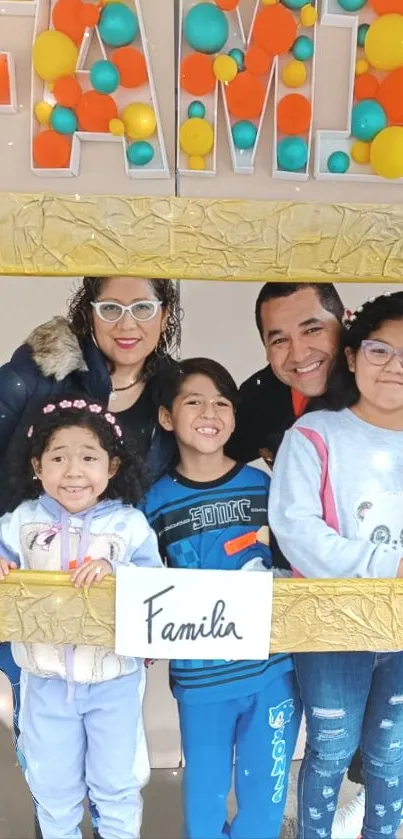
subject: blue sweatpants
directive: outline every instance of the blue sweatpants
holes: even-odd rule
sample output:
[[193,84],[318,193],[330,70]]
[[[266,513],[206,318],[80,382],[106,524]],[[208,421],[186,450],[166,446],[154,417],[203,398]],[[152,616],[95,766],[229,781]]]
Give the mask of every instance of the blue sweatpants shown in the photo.
[[93,685],[75,684],[73,697],[69,699],[65,680],[41,678],[28,674],[22,708],[22,735],[27,780],[36,804],[39,821],[44,839],[79,839],[81,832],[79,826],[83,816],[83,801],[88,794],[96,809],[98,820],[97,828],[102,839],[135,839],[139,837],[142,813],[141,789],[149,778],[149,766],[145,743],[142,718],[142,701],[144,690],[144,672],[142,668],[133,674]]
[[0,642],[0,669],[7,677],[10,683],[12,689],[13,709],[13,720],[15,741],[17,746],[19,734],[19,722],[20,700],[20,669],[15,662],[11,652],[11,644],[7,642]]
[[[207,704],[189,704],[179,701],[179,715],[185,762],[183,789],[183,807],[187,839],[218,839],[229,836],[233,839],[277,839],[280,833],[287,792],[289,770],[301,721],[301,704],[295,674],[289,671],[271,683],[267,688],[249,696]],[[234,752],[235,756],[234,779],[238,813],[229,827],[227,820],[227,800],[232,784]]]

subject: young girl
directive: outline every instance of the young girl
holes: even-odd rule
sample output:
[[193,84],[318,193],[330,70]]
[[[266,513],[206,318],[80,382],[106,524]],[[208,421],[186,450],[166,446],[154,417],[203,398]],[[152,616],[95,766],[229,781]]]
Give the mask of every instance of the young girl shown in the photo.
[[[144,687],[144,661],[117,656],[112,650],[88,646],[78,647],[31,643],[13,643],[13,656],[25,674],[25,693],[21,714],[22,744],[28,783],[35,801],[44,839],[75,839],[81,836],[79,827],[83,814],[83,801],[87,792],[98,813],[98,830],[102,839],[132,839],[139,836],[142,806],[140,790],[148,778],[149,767],[144,747],[141,706]],[[13,465],[12,510],[0,520],[1,580],[12,568],[67,571],[75,587],[88,587],[114,572],[118,563],[133,563],[140,566],[161,566],[156,539],[143,514],[131,506],[139,501],[145,487],[143,465],[125,443],[115,417],[96,402],[79,398],[66,398],[45,404],[27,433],[26,442]]]
[[[346,324],[342,351],[331,376],[328,393],[323,399],[323,409],[299,419],[287,433],[276,460],[269,507],[270,520],[282,550],[297,572],[306,577],[402,578],[403,574],[403,291],[373,299],[353,313]],[[403,653],[337,652],[296,655],[296,667],[307,718],[307,749],[299,777],[299,839],[315,839],[329,837],[343,775],[357,747],[361,745],[367,798],[362,838],[394,837],[400,822],[403,799]]]
[[[300,722],[300,703],[291,655],[276,655],[262,661],[175,661],[171,663],[171,685],[178,704],[185,761],[183,795],[186,834],[189,839],[215,839],[226,836],[236,839],[276,839],[280,832],[287,791],[288,773]],[[160,422],[165,429],[175,434],[179,455],[176,469],[154,484],[146,500],[147,515],[158,536],[162,554],[170,567],[194,569],[221,569],[265,572],[272,562],[267,542],[254,541],[255,533],[267,529],[268,476],[260,470],[238,464],[224,455],[224,448],[234,428],[237,387],[229,374],[221,365],[207,359],[191,359],[181,363],[180,368],[165,384],[161,397]],[[231,826],[227,825],[227,799],[231,788],[234,748],[237,814]]]

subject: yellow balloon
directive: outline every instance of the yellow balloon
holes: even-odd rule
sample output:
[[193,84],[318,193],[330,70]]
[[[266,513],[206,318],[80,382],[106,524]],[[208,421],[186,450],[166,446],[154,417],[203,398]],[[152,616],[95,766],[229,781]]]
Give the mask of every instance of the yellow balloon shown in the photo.
[[214,144],[214,131],[212,125],[204,119],[198,118],[191,118],[182,124],[180,131],[180,145],[183,151],[191,157],[195,157],[204,156],[211,152]]
[[48,125],[49,123],[51,114],[53,109],[49,102],[41,101],[36,103],[34,108],[34,112],[36,120],[42,125]]
[[189,157],[188,164],[190,170],[201,171],[205,170],[205,166],[206,166],[204,157],[199,155],[194,155]]
[[287,87],[296,88],[302,85],[306,80],[307,74],[305,66],[303,62],[296,60],[292,60],[284,66],[282,73],[282,78],[283,82]]
[[78,51],[77,47],[71,39],[63,33],[55,30],[46,30],[37,37],[33,46],[33,64],[35,72],[42,80],[52,83],[64,75],[70,75],[75,72],[78,56]]
[[318,19],[318,15],[317,11],[314,6],[308,4],[302,7],[300,14],[300,21],[302,25],[306,27],[310,27],[314,25]]
[[277,0],[261,0],[263,6],[274,5],[279,1]]
[[125,132],[125,126],[123,121],[117,118],[112,118],[109,123],[109,130],[113,136],[123,136]]
[[370,158],[370,143],[365,142],[361,141],[356,141],[353,145],[351,149],[351,156],[354,161],[359,164],[365,164],[369,162]]
[[122,118],[127,136],[133,140],[143,140],[152,136],[156,130],[157,122],[155,113],[152,107],[146,104],[140,103],[132,103],[124,108],[121,119]]
[[383,130],[376,136],[371,145],[370,156],[370,162],[376,174],[382,177],[390,179],[397,179],[403,177],[403,127],[399,126],[392,126]]
[[218,55],[214,61],[213,68],[214,73],[218,81],[225,83],[229,83],[234,80],[238,72],[238,65],[234,58],[228,55]]
[[355,76],[359,76],[368,72],[369,68],[369,63],[364,59],[359,59],[356,61],[355,72]]
[[364,51],[370,65],[376,69],[384,71],[394,70],[403,66],[403,15],[399,14],[385,14],[374,20],[366,34]]

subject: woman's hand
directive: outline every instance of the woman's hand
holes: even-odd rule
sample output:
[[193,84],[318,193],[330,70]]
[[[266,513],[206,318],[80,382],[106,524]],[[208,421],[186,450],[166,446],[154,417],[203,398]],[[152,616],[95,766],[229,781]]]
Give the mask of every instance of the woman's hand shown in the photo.
[[71,576],[71,580],[74,586],[78,588],[81,587],[88,589],[91,585],[100,583],[107,575],[111,574],[113,570],[111,565],[106,559],[100,559],[98,560],[93,560],[85,563],[75,570]]
[[17,563],[8,560],[0,556],[0,581],[4,580],[9,574],[9,571],[17,569]]

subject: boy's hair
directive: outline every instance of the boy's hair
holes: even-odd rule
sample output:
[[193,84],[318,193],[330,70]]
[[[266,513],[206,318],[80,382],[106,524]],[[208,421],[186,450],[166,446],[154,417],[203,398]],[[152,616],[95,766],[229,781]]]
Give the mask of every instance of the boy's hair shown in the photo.
[[312,288],[315,292],[323,308],[330,313],[341,323],[344,315],[344,307],[340,297],[333,284],[329,283],[284,283],[280,282],[274,283],[268,282],[261,289],[256,301],[255,310],[255,314],[256,324],[261,337],[263,337],[263,331],[261,313],[262,304],[271,300],[290,296],[300,290],[308,288]]
[[[325,394],[310,401],[308,410],[326,409],[336,411],[356,404],[360,396],[354,373],[349,370],[345,352],[345,348],[350,348],[354,353],[358,351],[362,343],[386,321],[403,320],[403,291],[399,291],[392,294],[388,293],[370,299],[349,316],[344,325],[339,352],[329,378],[327,390]],[[402,340],[403,338],[403,323],[402,325]]]
[[92,432],[108,455],[110,461],[117,457],[120,462],[116,475],[110,479],[103,497],[110,499],[119,499],[128,504],[137,504],[143,496],[149,485],[146,465],[128,441],[124,439],[121,429],[116,418],[107,408],[97,401],[83,398],[82,396],[67,395],[55,400],[48,400],[37,412],[32,424],[13,446],[10,456],[10,477],[7,511],[11,511],[24,501],[38,498],[43,492],[41,482],[34,479],[31,459],[40,461],[56,432],[62,428],[80,427]]
[[212,381],[221,395],[230,401],[234,408],[236,409],[239,397],[237,385],[231,375],[222,365],[215,361],[207,358],[198,357],[184,360],[177,364],[172,370],[169,375],[165,377],[160,387],[159,394],[159,404],[171,412],[174,400],[178,395],[184,383],[190,376],[197,375],[204,375]]

